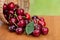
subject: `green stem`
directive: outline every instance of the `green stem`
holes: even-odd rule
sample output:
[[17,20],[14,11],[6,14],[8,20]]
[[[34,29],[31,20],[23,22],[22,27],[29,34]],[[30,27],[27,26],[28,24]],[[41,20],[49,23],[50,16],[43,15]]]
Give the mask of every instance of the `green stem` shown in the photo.
[[15,22],[14,25],[18,27]]
[[9,18],[10,20],[11,15],[10,13]]

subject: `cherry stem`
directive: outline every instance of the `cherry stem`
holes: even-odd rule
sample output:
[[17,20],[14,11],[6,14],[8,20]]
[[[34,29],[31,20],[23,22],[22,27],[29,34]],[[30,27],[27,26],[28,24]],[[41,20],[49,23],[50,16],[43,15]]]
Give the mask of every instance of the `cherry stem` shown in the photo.
[[16,11],[14,15],[16,18],[17,16]]
[[9,16],[9,20],[11,15],[11,13]]
[[17,23],[12,22],[14,23],[14,25],[18,27],[16,24]]
[[18,21],[19,21],[17,17],[16,11],[14,15],[16,17]]

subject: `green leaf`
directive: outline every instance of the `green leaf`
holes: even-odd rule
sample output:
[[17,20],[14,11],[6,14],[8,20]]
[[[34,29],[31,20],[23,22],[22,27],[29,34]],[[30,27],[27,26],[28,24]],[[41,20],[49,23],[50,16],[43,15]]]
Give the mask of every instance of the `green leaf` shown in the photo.
[[34,30],[34,22],[33,21],[31,22],[27,25],[25,30],[28,35],[32,33]]

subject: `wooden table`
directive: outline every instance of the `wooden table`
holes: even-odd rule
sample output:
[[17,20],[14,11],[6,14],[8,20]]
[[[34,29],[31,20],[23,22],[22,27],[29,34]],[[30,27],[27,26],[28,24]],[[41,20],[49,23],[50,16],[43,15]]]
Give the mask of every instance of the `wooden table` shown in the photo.
[[5,24],[3,24],[0,28],[0,40],[60,40],[60,16],[42,16],[44,17],[47,24],[47,25],[45,26],[49,28],[49,32],[48,35],[41,35],[38,37],[34,37],[30,35],[31,36],[26,36],[25,34],[19,35],[15,34],[17,33],[12,33],[8,31],[7,27],[9,27]]

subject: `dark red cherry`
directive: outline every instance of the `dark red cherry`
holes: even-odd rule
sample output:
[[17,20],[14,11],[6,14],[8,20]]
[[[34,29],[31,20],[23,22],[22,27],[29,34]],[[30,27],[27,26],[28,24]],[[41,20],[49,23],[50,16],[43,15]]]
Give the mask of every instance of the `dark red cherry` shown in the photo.
[[33,36],[37,37],[40,36],[40,30],[37,30],[37,29],[33,31]]
[[5,14],[8,14],[8,10],[3,10],[4,15]]
[[21,20],[17,23],[18,27],[25,27],[26,24],[24,20]]
[[9,21],[10,24],[13,24],[17,22],[16,18],[10,18]]
[[47,27],[43,27],[42,29],[42,33],[43,35],[47,35],[49,30]]
[[46,25],[45,21],[38,21],[38,24],[41,24],[42,26],[46,26]]
[[40,21],[44,21],[44,18],[42,17],[39,18]]
[[15,6],[16,5],[12,2],[11,1],[8,5],[8,9],[11,10],[9,9],[14,10]]
[[30,14],[26,13],[25,12],[26,19],[29,20],[30,20]]
[[42,30],[40,29],[42,29],[42,25],[34,24],[34,29]]
[[14,32],[15,32],[15,31],[17,27],[13,25],[12,25],[8,27],[9,31]]
[[17,9],[16,13],[19,15],[24,16],[24,9]]
[[37,20],[35,19],[33,19],[34,23],[37,23]]
[[23,28],[17,28],[16,31],[17,34],[22,34],[24,32]]
[[29,20],[25,20],[26,25],[29,24]]
[[38,16],[33,16],[32,19],[36,19],[34,20],[38,19]]
[[7,10],[7,4],[4,3],[3,8],[3,10]]
[[8,14],[12,14],[13,16],[14,12],[13,10],[9,10],[8,13]]
[[21,15],[18,15],[17,18],[18,22],[19,21],[23,19]]

